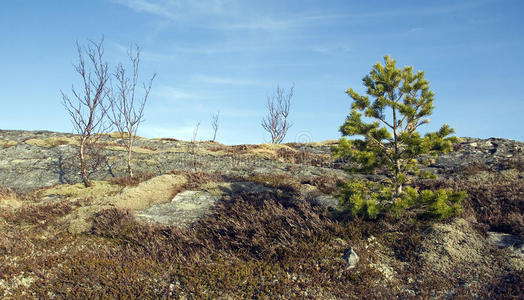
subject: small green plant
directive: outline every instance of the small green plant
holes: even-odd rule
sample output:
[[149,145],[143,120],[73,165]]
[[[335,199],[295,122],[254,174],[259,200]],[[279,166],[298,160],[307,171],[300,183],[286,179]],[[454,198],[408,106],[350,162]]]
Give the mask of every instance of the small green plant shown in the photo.
[[381,200],[387,197],[389,193],[387,189],[382,189],[382,191],[376,191],[376,186],[373,182],[367,181],[356,180],[354,181],[349,181],[344,184],[341,189],[339,201],[339,205],[350,210],[353,215],[368,219],[376,219],[382,208]]
[[[381,207],[391,207],[388,202],[396,203],[392,207],[398,208],[424,204],[432,215],[438,218],[444,218],[458,211],[456,199],[461,199],[462,195],[446,191],[422,191],[416,195],[413,189],[402,190],[408,182],[408,174],[429,177],[421,171],[420,165],[425,163],[416,159],[422,154],[436,155],[452,151],[454,143],[458,141],[457,137],[451,135],[455,131],[448,125],[443,125],[439,131],[427,133],[423,138],[416,130],[422,125],[429,123],[427,116],[432,115],[434,94],[429,88],[429,83],[424,77],[424,72],[413,73],[413,67],[407,66],[402,69],[396,68],[396,61],[385,55],[385,64],[377,63],[369,74],[362,79],[368,96],[361,96],[350,87],[346,92],[353,100],[351,111],[340,130],[343,135],[337,146],[332,149],[335,158],[353,161],[354,165],[348,168],[348,172],[372,172],[380,169],[387,177],[387,183],[373,187],[371,183],[351,182],[346,184],[340,195],[341,205],[349,209],[352,213],[370,218],[376,218]],[[374,120],[368,124],[363,117],[363,113],[366,118]],[[345,137],[361,137],[361,139],[346,139]],[[378,205],[380,200],[387,205]],[[454,202],[452,207],[445,203]]]
[[412,208],[419,211],[418,216],[420,218],[428,218],[442,220],[446,219],[458,214],[461,210],[461,202],[467,195],[465,191],[458,192],[454,192],[450,189],[440,189],[435,191],[429,190],[425,190],[419,191],[411,187],[407,187],[403,193],[401,198],[394,204],[396,209],[408,209]]

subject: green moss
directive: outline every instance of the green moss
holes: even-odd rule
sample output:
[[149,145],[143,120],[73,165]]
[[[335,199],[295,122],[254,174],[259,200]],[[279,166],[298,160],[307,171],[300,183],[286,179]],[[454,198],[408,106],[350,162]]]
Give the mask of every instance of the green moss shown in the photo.
[[39,146],[40,147],[50,148],[55,147],[61,145],[65,145],[69,144],[78,145],[78,141],[75,139],[62,136],[60,137],[51,137],[43,139],[29,139],[25,141],[26,144]]
[[6,148],[17,145],[18,143],[18,142],[10,140],[4,140],[0,139],[0,148]]
[[110,195],[113,195],[122,189],[118,184],[112,184],[106,181],[91,181],[92,186],[87,188],[82,184],[80,183],[72,185],[66,184],[56,186],[48,189],[43,192],[43,196],[50,195],[59,195],[68,197],[73,198],[86,198],[88,197],[99,198]]

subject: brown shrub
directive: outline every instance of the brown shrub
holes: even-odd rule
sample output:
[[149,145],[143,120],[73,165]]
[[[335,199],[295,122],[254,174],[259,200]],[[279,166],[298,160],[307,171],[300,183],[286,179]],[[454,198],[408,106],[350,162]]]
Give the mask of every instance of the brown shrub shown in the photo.
[[175,175],[182,175],[187,177],[188,182],[184,188],[187,189],[196,188],[205,183],[210,182],[221,182],[235,180],[234,178],[227,176],[223,175],[218,172],[211,173],[199,171],[187,170],[174,170],[169,173]]
[[286,162],[290,163],[297,164],[309,165],[319,167],[330,167],[333,163],[333,159],[331,155],[310,153],[310,152],[299,150],[293,150],[286,148],[280,148],[276,151],[278,159],[279,157]]
[[138,174],[133,176],[129,176],[110,178],[109,182],[113,184],[117,184],[123,187],[130,186],[136,186],[142,182],[146,181],[158,175],[154,173],[145,173],[143,174]]
[[299,193],[300,187],[300,182],[297,178],[290,175],[284,174],[277,174],[271,173],[273,174],[257,174],[249,176],[246,180],[261,184],[268,187],[282,190],[284,192],[289,193],[295,195]]
[[[61,232],[42,241],[37,233],[32,237],[26,236],[27,231],[11,231],[3,235],[5,227],[0,227],[0,242],[7,239],[11,248],[0,260],[0,276],[9,280],[20,275],[36,279],[29,287],[21,286],[11,292],[13,298],[48,298],[52,296],[66,299],[125,298],[163,299],[178,298],[196,299],[205,298],[306,299],[335,299],[474,298],[522,297],[522,274],[514,273],[481,284],[469,286],[452,279],[454,275],[440,276],[429,269],[422,269],[415,259],[420,249],[419,239],[426,228],[424,224],[410,222],[410,218],[399,219],[387,216],[377,222],[359,220],[334,220],[324,207],[297,200],[290,195],[279,195],[275,193],[241,193],[221,202],[212,212],[189,228],[144,225],[137,221],[131,212],[114,208],[102,211],[96,216],[90,234],[73,236]],[[364,240],[372,234],[392,249],[399,260],[407,262],[407,269],[390,283],[369,263],[376,262],[372,248]],[[356,268],[348,270],[345,262],[340,259],[349,246],[355,248],[361,259]],[[16,255],[16,266],[5,257]],[[54,215],[61,215],[60,210],[53,210]],[[26,251],[32,246],[36,251]]]
[[335,177],[317,176],[313,176],[315,177],[311,177],[300,180],[302,184],[307,184],[315,186],[319,190],[323,193],[331,195],[336,193],[339,189],[340,183],[342,183],[343,182],[339,179]]
[[[102,289],[97,292],[118,295],[136,296],[139,290],[142,297],[168,297],[171,285],[173,295],[188,295],[192,298],[208,297],[212,298],[230,296],[246,298],[302,298],[308,295],[346,297],[349,290],[354,295],[388,295],[387,289],[373,287],[380,274],[363,264],[356,270],[346,270],[343,261],[337,259],[347,249],[343,246],[333,247],[332,240],[338,236],[346,240],[354,239],[353,244],[358,245],[359,234],[356,226],[342,226],[330,219],[325,208],[289,198],[278,197],[271,193],[265,194],[243,193],[226,202],[221,202],[212,214],[198,221],[192,228],[186,229],[165,226],[155,227],[140,225],[125,212],[112,209],[99,215],[105,220],[94,225],[93,234],[118,241],[124,252],[112,253],[112,261],[94,261],[90,256],[87,261],[77,260],[73,266],[85,269],[73,273],[68,271],[59,277],[69,278],[84,275],[92,282],[105,282]],[[105,269],[118,270],[131,278],[126,282],[112,278]],[[109,290],[115,283],[133,285],[125,290]],[[96,266],[88,273],[85,266],[97,265],[102,262],[111,263],[103,267]],[[359,253],[364,261],[367,255],[363,249]],[[147,270],[147,276],[142,283],[136,278],[143,277]],[[85,282],[85,278],[79,278],[80,282]]]
[[160,138],[157,140],[164,141],[174,142],[178,142],[181,141],[175,138]]
[[114,238],[126,234],[127,232],[135,227],[134,221],[135,219],[132,211],[123,209],[115,208],[103,210],[96,214],[94,218],[93,224],[91,229],[91,233],[100,236]]
[[418,187],[427,189],[451,188],[455,190],[463,190],[468,193],[468,197],[462,201],[463,211],[463,216],[467,218],[469,214],[473,214],[477,221],[488,225],[490,230],[516,234],[524,239],[524,181],[520,178],[513,178],[505,176],[498,176],[496,180],[489,178],[479,181],[473,181],[466,179],[454,180],[431,180],[421,181],[417,183]]
[[36,193],[32,193],[27,191],[18,190],[6,187],[4,187],[0,186],[0,200],[8,198],[12,198],[27,201],[31,201],[35,200],[38,196]]
[[35,204],[21,206],[23,207],[16,209],[13,213],[5,214],[4,219],[9,223],[15,225],[37,225],[45,228],[50,225],[55,223],[57,219],[68,214],[72,211],[74,205],[79,205],[78,203],[60,202],[55,203]]

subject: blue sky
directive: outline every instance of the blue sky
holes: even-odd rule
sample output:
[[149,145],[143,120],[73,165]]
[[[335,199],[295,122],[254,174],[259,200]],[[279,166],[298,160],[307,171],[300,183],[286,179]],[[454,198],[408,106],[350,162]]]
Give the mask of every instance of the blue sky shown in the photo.
[[142,47],[141,73],[143,80],[157,72],[139,135],[150,137],[171,137],[189,140],[196,122],[200,122],[199,140],[211,139],[210,115],[220,109],[220,125],[217,141],[229,144],[266,142],[271,140],[259,124],[265,113],[266,98],[279,86],[288,88],[294,83],[295,89],[290,117],[294,124],[284,142],[335,139],[340,137],[338,129],[349,112],[351,100],[344,92],[349,86],[363,93],[361,80],[384,55],[390,54],[400,66],[413,65],[415,70],[424,70],[431,88],[436,94],[431,122],[424,130],[436,130],[445,122],[454,127],[458,136],[501,137],[524,141],[524,1],[514,0],[498,1],[278,1],[218,0],[208,1],[164,0],[19,1],[0,0],[0,129],[48,130],[70,132],[72,127],[61,102],[60,89],[69,94],[71,85],[79,82],[72,65],[76,62],[75,41],[85,44],[87,40],[105,37],[105,57],[113,66],[126,59],[126,47],[135,42]]

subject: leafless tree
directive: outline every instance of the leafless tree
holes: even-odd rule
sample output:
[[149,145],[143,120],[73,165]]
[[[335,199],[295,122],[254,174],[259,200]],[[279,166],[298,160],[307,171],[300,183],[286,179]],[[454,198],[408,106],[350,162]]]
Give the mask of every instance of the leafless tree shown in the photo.
[[271,143],[276,144],[280,144],[284,139],[289,129],[293,124],[288,120],[289,112],[294,91],[294,84],[290,89],[289,93],[286,94],[286,91],[278,86],[274,95],[267,97],[267,104],[268,114],[262,121],[261,125],[271,136]]
[[116,82],[115,87],[111,89],[110,103],[110,107],[108,115],[111,122],[117,129],[123,144],[127,152],[127,167],[129,176],[133,176],[133,172],[131,162],[132,150],[135,140],[138,127],[143,120],[145,106],[156,74],[153,75],[147,84],[143,83],[144,93],[142,97],[136,96],[136,88],[138,84],[138,78],[141,48],[136,44],[134,48],[129,49],[128,55],[131,62],[132,70],[128,71],[122,64],[118,65],[113,76]]
[[212,141],[214,142],[216,139],[217,132],[219,127],[219,116],[220,112],[218,110],[217,113],[212,114],[211,118],[211,122],[212,128],[214,133]]
[[198,144],[197,138],[200,122],[198,122],[195,127],[193,131],[193,137],[191,143],[191,150],[193,158],[193,167],[196,172],[197,170],[198,161],[197,150],[197,142]]
[[[102,132],[106,132],[110,127],[105,121],[108,102],[108,93],[107,86],[110,75],[107,62],[103,60],[104,51],[103,38],[98,42],[90,40],[87,47],[83,49],[76,41],[78,56],[78,64],[74,65],[74,69],[81,76],[82,86],[79,90],[72,85],[72,98],[61,91],[63,104],[70,116],[73,126],[73,130],[79,137],[78,157],[80,161],[80,175],[85,186],[89,187],[91,183],[88,176],[96,169],[101,162],[98,142]],[[87,57],[87,63],[84,57],[84,52]]]

